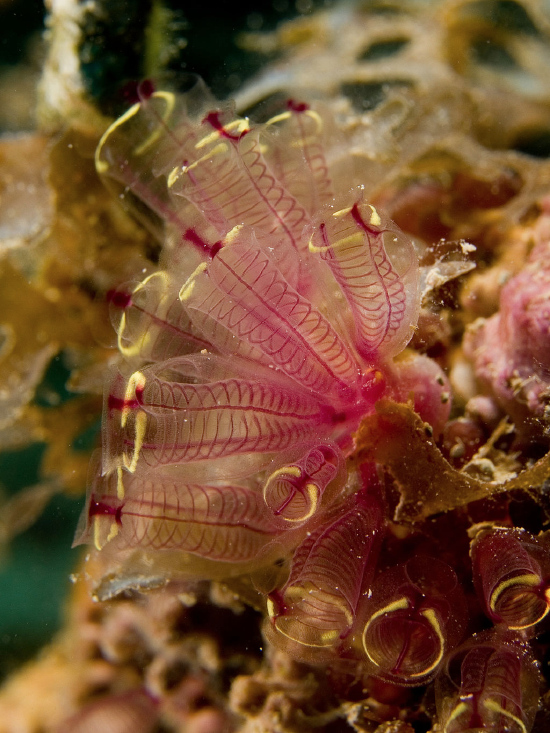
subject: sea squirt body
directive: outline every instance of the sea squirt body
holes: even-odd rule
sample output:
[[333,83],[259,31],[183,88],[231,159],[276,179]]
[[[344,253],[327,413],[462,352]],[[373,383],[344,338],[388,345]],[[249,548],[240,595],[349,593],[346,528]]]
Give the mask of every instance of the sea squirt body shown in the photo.
[[[231,105],[215,103],[200,84],[182,97],[150,90],[104,134],[96,155],[96,166],[106,183],[164,242],[158,269],[138,284],[120,284],[109,296],[121,357],[106,388],[102,446],[77,541],[91,540],[123,568],[161,567],[173,577],[227,577],[291,558],[289,577],[270,594],[267,634],[278,644],[317,650],[336,654],[348,644],[360,598],[373,574],[384,525],[385,503],[376,465],[366,464],[347,471],[346,459],[353,449],[353,433],[382,397],[403,401],[416,400],[415,407],[438,434],[450,412],[445,377],[436,363],[420,355],[395,360],[412,336],[420,307],[420,269],[414,245],[386,216],[365,200],[363,190],[331,178],[325,127],[336,125],[326,109],[294,100],[263,126],[235,116]],[[334,579],[344,575],[340,590],[331,589]]]

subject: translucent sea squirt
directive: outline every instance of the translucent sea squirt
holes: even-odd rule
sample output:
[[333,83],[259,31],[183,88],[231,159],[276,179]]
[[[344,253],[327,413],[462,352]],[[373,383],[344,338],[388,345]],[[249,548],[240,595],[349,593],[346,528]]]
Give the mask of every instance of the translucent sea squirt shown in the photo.
[[381,573],[373,585],[371,600],[364,600],[358,614],[363,648],[375,674],[390,681],[406,685],[416,685],[434,678],[448,652],[461,639],[466,619],[466,602],[455,573],[447,564],[437,558],[416,555],[401,565]]
[[547,538],[535,537],[521,529],[495,527],[490,529],[480,529],[472,542],[471,551],[474,581],[486,613],[493,623],[500,623],[513,630],[525,630],[530,629],[546,617],[550,608],[550,592],[548,580],[548,573],[550,569],[550,556]]
[[282,589],[272,593],[268,602],[268,609],[271,623],[266,625],[266,636],[276,644],[288,646],[289,639],[295,655],[308,659],[320,659],[319,650],[337,650],[343,643],[353,625],[358,605],[372,578],[376,564],[384,522],[380,488],[374,467],[364,466],[362,474],[361,485],[358,491],[322,518],[322,523],[305,538],[294,553],[288,579]]
[[447,660],[445,673],[438,682],[436,692],[441,729],[445,733],[462,733],[477,730],[505,731],[511,733],[525,733],[531,729],[538,702],[539,674],[529,647],[519,635],[505,630],[493,630],[476,635],[454,652]]
[[[348,644],[362,595],[374,574],[384,520],[384,504],[376,466],[367,463],[348,476],[345,459],[353,449],[353,433],[382,396],[408,402],[417,391],[424,395],[414,405],[438,433],[449,413],[445,376],[436,363],[421,355],[395,361],[413,334],[420,306],[420,269],[414,245],[395,225],[365,199],[363,191],[331,177],[325,129],[335,124],[326,109],[289,99],[283,111],[262,126],[236,116],[230,104],[219,105],[199,83],[184,96],[150,91],[107,130],[96,152],[97,170],[123,201],[163,242],[159,265],[139,283],[121,283],[108,294],[121,357],[114,367],[105,393],[102,451],[91,483],[78,541],[90,541],[116,560],[118,573],[161,571],[166,577],[226,577],[290,559],[288,576],[269,594],[267,632],[275,644],[290,645],[298,658],[335,653]],[[442,635],[449,615],[438,618]]]

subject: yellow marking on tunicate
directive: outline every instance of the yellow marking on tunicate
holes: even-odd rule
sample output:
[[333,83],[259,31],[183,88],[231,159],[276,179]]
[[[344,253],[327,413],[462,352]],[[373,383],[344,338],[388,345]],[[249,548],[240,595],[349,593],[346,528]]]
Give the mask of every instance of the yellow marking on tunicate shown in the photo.
[[403,610],[409,608],[410,604],[409,599],[404,597],[392,602],[383,608],[374,613],[371,617],[368,626],[374,620],[385,614],[393,613],[394,611]]
[[[314,121],[317,125],[317,131],[322,130],[323,126],[322,118],[320,116],[316,111],[309,109],[311,110],[306,110],[301,114],[308,117]],[[270,125],[285,121],[292,117],[292,111],[287,111],[274,116],[265,123],[266,127]],[[315,141],[317,139],[313,136],[310,138]]]
[[469,709],[467,703],[461,701],[456,705],[448,719],[446,723],[444,731],[447,731],[450,724],[454,722],[457,718]]
[[264,501],[268,502],[266,497],[269,485],[274,481],[280,476],[290,475],[300,479],[302,472],[300,468],[296,466],[287,466],[276,470],[269,477],[264,485],[263,494]]
[[100,551],[104,545],[101,542],[101,516],[95,516],[93,521],[93,525],[94,544],[97,550]]
[[293,585],[286,589],[284,595],[285,601],[290,601],[291,603],[295,603],[307,597],[308,593],[318,589],[314,584],[309,581],[305,581],[303,585]]
[[317,506],[318,493],[318,488],[316,484],[312,483],[307,483],[306,488],[310,502],[310,510],[303,516],[299,518],[293,519],[288,518],[287,521],[305,521],[311,517],[315,513]]
[[207,263],[201,263],[193,272],[186,281],[181,288],[179,292],[179,298],[181,302],[186,301],[191,295],[195,286],[195,280],[198,275],[203,272],[207,269]]
[[321,634],[320,637],[323,646],[330,644],[338,638],[339,634],[338,630],[329,630],[331,631],[326,631]]
[[363,647],[368,657],[375,665],[379,666],[377,661],[372,657],[366,643],[366,635],[369,628],[375,620],[385,615],[390,614],[396,611],[408,609],[410,605],[409,600],[405,597],[404,597],[392,602],[386,606],[374,613],[366,624],[362,635]]
[[185,166],[177,166],[171,171],[167,178],[167,187],[171,189],[182,171],[186,169]]
[[308,248],[311,253],[319,253],[331,250],[339,249],[349,245],[353,246],[362,243],[364,238],[362,233],[355,233],[336,241],[335,243],[325,246],[317,246],[313,244],[313,236],[309,239]]
[[117,341],[118,347],[122,354],[128,358],[139,355],[141,352],[146,350],[146,344],[151,340],[151,336],[148,331],[144,332],[140,338],[136,340],[133,344],[129,346],[123,343],[125,329],[127,324],[126,314],[123,312],[117,332]]
[[102,520],[104,521],[106,517],[96,516],[94,518],[94,526],[93,530],[94,538],[94,544],[97,550],[101,551],[105,545],[113,539],[118,533],[118,526],[116,522],[112,522],[109,533],[105,541],[102,543]]
[[321,116],[314,110],[310,109],[306,110],[305,114],[312,119],[318,124],[319,129],[323,129],[323,124]]
[[313,648],[322,648],[331,645],[340,635],[338,630],[331,630],[319,633],[320,643],[306,642],[294,635],[285,631],[284,627],[288,621],[293,621],[285,616],[275,619],[275,626],[282,635],[306,647]]
[[237,237],[239,233],[243,228],[244,224],[237,224],[227,233],[223,239],[223,245],[226,246],[232,244]]
[[[285,616],[276,619],[275,623],[276,627],[280,633],[289,638],[300,643],[305,646],[310,646],[317,647],[326,646],[333,641],[339,636],[338,630],[330,630],[320,634],[321,644],[308,644],[297,639],[284,631],[279,624],[285,622]],[[277,615],[276,607],[272,599],[268,598],[267,601],[267,611],[270,618],[275,619]],[[286,621],[293,621],[286,616]]]
[[332,215],[335,218],[341,218],[351,212],[353,207],[347,207],[340,210],[333,212]]
[[[273,472],[269,477],[266,483],[266,489],[270,482],[282,475],[289,475],[293,476],[297,478],[301,477],[302,471],[298,466],[285,466]],[[265,488],[264,493],[265,495]]]
[[202,163],[211,159],[217,155],[224,154],[228,151],[229,147],[226,143],[222,142],[206,154],[188,165],[178,166],[173,169],[168,176],[167,183],[168,188],[172,188],[175,183],[181,174],[183,174],[202,164]]
[[370,209],[371,207],[372,213],[369,222],[371,225],[376,226],[381,226],[382,222],[380,217],[375,207],[369,204]]
[[196,149],[200,149],[222,137],[223,133],[230,133],[235,129],[237,133],[241,134],[249,131],[250,127],[247,119],[237,119],[223,126],[223,130],[214,130],[199,141],[195,146]]
[[[126,312],[123,312],[120,319],[120,323],[117,332],[118,336],[117,340],[119,349],[123,355],[129,358],[138,355],[146,350],[146,346],[152,339],[152,335],[148,329],[143,332],[143,334],[130,345],[123,344],[124,335],[127,325],[127,317]],[[170,283],[169,275],[164,271],[159,271],[147,276],[132,292],[133,297],[146,287],[152,281],[158,279],[162,280],[163,296],[164,298]]]
[[429,622],[435,632],[439,642],[439,651],[434,661],[424,670],[420,672],[410,674],[410,677],[422,677],[431,673],[439,664],[443,656],[445,647],[445,640],[441,630],[440,624],[434,609],[428,608],[420,612]]
[[[369,224],[376,226],[381,226],[382,222],[381,218],[374,206],[367,204],[371,210],[371,214],[369,220]],[[341,218],[348,214],[352,211],[353,207],[348,207],[332,213],[333,218]]]
[[114,520],[111,524],[111,527],[109,533],[107,537],[106,544],[116,537],[117,536],[119,531],[119,527],[117,523]]
[[[310,503],[310,509],[305,515],[296,518],[282,517],[289,522],[302,522],[310,518],[315,512],[317,507],[319,490],[316,484],[312,483],[308,483],[305,487]],[[302,470],[297,466],[289,466],[278,469],[272,473],[266,482],[263,492],[264,500],[267,502],[266,494],[270,483],[275,480],[280,476],[284,476],[288,475],[300,478],[302,474]]]
[[228,143],[221,142],[214,148],[209,152],[203,156],[186,166],[182,167],[182,172],[185,172],[191,170],[199,165],[204,162],[212,159],[216,156],[225,154],[229,149]]
[[308,596],[312,593],[316,592],[317,598],[321,598],[326,604],[340,611],[345,618],[349,627],[353,622],[353,615],[346,601],[336,596],[321,589],[310,581],[305,581],[302,586],[298,584],[288,588],[284,593],[285,600],[289,599],[294,602],[302,600],[307,601]]
[[136,397],[136,389],[144,390],[146,379],[142,372],[136,371],[131,376],[128,381],[124,399],[125,404],[121,412],[121,427],[123,428],[126,426],[127,420],[132,408],[127,405]]
[[[165,100],[166,104],[165,110],[162,116],[162,122],[166,123],[173,111],[175,106],[175,95],[169,92],[161,91],[153,94],[151,98],[159,98]],[[136,155],[141,155],[153,145],[159,138],[164,131],[164,125],[159,125],[134,151]]]
[[130,461],[125,454],[123,457],[124,465],[130,473],[134,473],[136,469],[145,433],[147,422],[147,416],[144,411],[140,410],[135,417],[135,430],[134,449],[132,458]]
[[137,113],[140,108],[140,103],[136,103],[131,107],[108,128],[101,138],[95,153],[95,165],[98,173],[105,173],[109,168],[109,164],[101,159],[101,155],[104,144],[114,131]]
[[276,115],[268,120],[265,124],[266,127],[273,124],[276,124],[283,121],[288,120],[291,116],[291,111],[287,111]]
[[[498,602],[502,594],[513,585],[524,586],[535,588],[540,585],[541,581],[540,577],[535,574],[530,573],[525,575],[515,576],[499,584],[495,590],[491,595],[490,600],[490,608],[492,612],[498,615],[496,608]],[[508,628],[516,630],[521,630],[529,627],[542,620],[548,613],[550,609],[547,598],[547,607],[543,614],[535,621],[524,625],[510,626]]]
[[119,350],[126,356],[131,356],[136,355],[139,351],[140,346],[136,343],[130,346],[125,346],[123,342],[124,334],[125,329],[127,324],[126,314],[124,311],[121,316],[119,325],[117,331],[117,342]]
[[315,512],[317,507],[317,486],[314,484],[307,484],[306,488],[310,502],[310,510],[304,515],[300,517],[295,518],[283,517],[284,521],[293,522],[303,522],[310,518]]
[[[103,135],[96,150],[95,159],[96,169],[100,174],[106,172],[109,168],[109,164],[101,159],[102,150],[109,137],[129,120],[138,113],[141,107],[141,103],[136,103],[112,124]],[[163,126],[159,125],[150,135],[135,148],[133,152],[136,156],[140,156],[157,141],[164,130]],[[160,91],[153,94],[151,98],[158,98],[163,99],[166,103],[165,111],[162,116],[162,121],[166,123],[173,111],[175,104],[175,97],[171,92]]]
[[119,500],[123,500],[125,496],[125,491],[123,483],[123,470],[121,466],[117,466],[117,485],[116,489],[117,493],[117,497]]
[[527,733],[526,727],[522,720],[517,716],[508,711],[492,699],[488,699],[483,701],[483,705],[490,711],[499,713],[516,723],[519,727],[522,733]]
[[314,110],[309,110],[305,111],[305,115],[309,117],[317,123],[318,128],[319,132],[323,128],[323,124],[321,116]]
[[148,275],[141,283],[140,282],[134,291],[134,294],[144,288],[147,284],[156,279],[162,280],[165,287],[170,284],[170,280],[169,276],[167,272],[163,270],[152,273],[153,274]]

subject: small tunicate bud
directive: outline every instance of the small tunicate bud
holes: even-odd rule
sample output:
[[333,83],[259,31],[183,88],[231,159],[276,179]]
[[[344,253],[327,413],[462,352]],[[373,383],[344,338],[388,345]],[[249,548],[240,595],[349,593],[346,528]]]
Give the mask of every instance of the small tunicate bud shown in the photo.
[[541,566],[541,561],[547,569],[550,563],[550,552],[539,539],[520,529],[502,528],[497,527],[479,531],[472,543],[471,549],[474,583],[485,612],[494,623],[501,623],[511,629],[518,630],[528,629],[542,620],[550,609],[550,591],[546,575]]
[[445,563],[435,558],[424,556],[415,556],[406,562],[381,574],[375,582],[372,591],[372,598],[364,600],[359,614],[363,651],[373,668],[373,673],[389,681],[405,685],[420,685],[434,677],[446,654],[460,639],[464,626],[466,606],[463,594],[454,571]]
[[326,444],[320,444],[308,450],[303,456],[293,463],[282,466],[273,471],[266,481],[263,490],[263,495],[267,506],[275,517],[279,517],[289,523],[302,523],[311,518],[317,510],[322,496],[327,486],[342,472],[343,458],[337,447]]
[[509,631],[496,629],[474,636],[453,653],[447,660],[444,674],[437,680],[436,697],[441,728],[446,733],[469,733],[473,731],[502,731],[508,733],[528,733],[533,723],[538,701],[539,675],[528,645],[520,636]]

